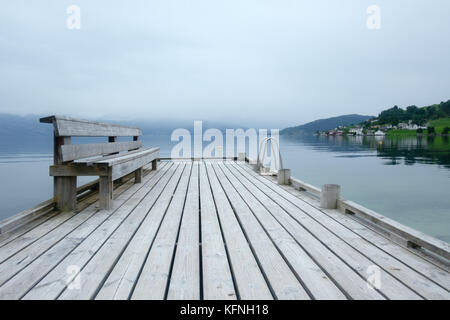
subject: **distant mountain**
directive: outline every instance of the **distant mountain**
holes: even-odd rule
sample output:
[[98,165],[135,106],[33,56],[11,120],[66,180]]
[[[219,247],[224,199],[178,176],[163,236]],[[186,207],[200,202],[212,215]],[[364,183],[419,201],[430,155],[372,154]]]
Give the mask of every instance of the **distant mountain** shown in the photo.
[[0,137],[15,137],[38,136],[51,136],[53,132],[51,126],[44,125],[39,122],[39,116],[34,115],[20,116],[0,113]]
[[[52,137],[53,131],[53,127],[48,124],[40,123],[39,119],[44,116],[36,115],[32,115],[22,116],[0,113],[0,138],[29,138],[42,137],[48,138]],[[134,120],[120,120],[98,119],[86,119],[90,120],[109,123],[114,123],[122,125],[140,127],[145,135],[170,135],[175,129],[180,128],[186,129],[193,133],[194,122],[189,120],[148,120],[144,119]],[[240,126],[234,124],[211,121],[203,121],[202,127],[204,132],[210,128],[215,128],[225,132],[225,129],[241,128],[246,129],[246,127]]]
[[335,128],[339,126],[347,126],[355,124],[355,125],[368,120],[375,117],[369,116],[353,114],[349,114],[351,115],[346,115],[317,120],[301,125],[293,127],[286,128],[280,131],[280,135],[297,135],[307,133],[313,133],[317,131],[321,131],[330,130]]

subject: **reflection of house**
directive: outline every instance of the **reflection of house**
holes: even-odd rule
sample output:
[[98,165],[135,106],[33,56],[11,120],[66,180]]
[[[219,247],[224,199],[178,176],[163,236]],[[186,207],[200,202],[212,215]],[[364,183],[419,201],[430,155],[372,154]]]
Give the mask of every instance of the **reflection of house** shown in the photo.
[[352,128],[348,131],[352,134],[358,135],[362,135],[363,133],[363,129],[359,127],[357,128]]

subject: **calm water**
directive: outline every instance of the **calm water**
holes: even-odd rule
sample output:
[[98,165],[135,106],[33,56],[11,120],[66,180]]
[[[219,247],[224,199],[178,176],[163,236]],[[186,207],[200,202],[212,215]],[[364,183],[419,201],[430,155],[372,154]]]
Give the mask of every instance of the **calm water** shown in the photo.
[[[450,243],[450,145],[448,137],[421,138],[336,137],[325,137],[305,136],[297,138],[288,138],[282,137],[280,142],[285,167],[291,168],[293,176],[311,184],[319,186],[325,183],[336,183],[342,185],[342,196],[405,224],[446,241]],[[52,180],[48,175],[48,167],[52,161],[52,148],[47,137],[30,141],[0,141],[0,219],[8,217],[51,197],[52,191]],[[173,144],[167,136],[144,136],[143,141],[145,146],[161,146],[161,156],[168,157]],[[91,179],[84,177],[78,179],[80,185]]]

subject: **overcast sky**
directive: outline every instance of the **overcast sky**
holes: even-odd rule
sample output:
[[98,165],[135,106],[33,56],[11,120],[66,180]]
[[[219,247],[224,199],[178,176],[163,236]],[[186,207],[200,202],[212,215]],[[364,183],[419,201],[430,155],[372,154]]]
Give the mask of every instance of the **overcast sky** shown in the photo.
[[[2,1],[0,8],[0,112],[19,114],[62,114],[86,118],[131,119],[193,119],[231,122],[250,126],[260,124],[274,127],[298,124],[321,118],[351,113],[375,115],[380,111],[396,104],[403,107],[413,104],[421,106],[450,99],[450,0],[395,0],[379,1],[351,0],[182,0],[102,1],[98,0],[48,1],[14,1]],[[68,5],[77,4],[81,10],[81,29],[69,30],[66,25]],[[367,29],[367,7],[374,4],[381,8],[381,30]]]

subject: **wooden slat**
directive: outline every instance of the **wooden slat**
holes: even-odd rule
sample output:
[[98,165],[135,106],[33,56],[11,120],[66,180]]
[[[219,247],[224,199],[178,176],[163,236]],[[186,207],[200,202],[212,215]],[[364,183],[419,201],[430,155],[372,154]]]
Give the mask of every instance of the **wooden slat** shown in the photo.
[[[98,210],[96,206],[91,205],[84,210],[76,214],[72,214],[69,219],[60,224],[55,228],[23,249],[17,252],[8,259],[0,264],[0,286],[26,267],[43,253],[48,250],[54,245],[96,214]],[[124,186],[118,188],[116,192],[122,192],[128,188]],[[14,245],[15,241],[9,244]],[[3,252],[5,247],[0,252]]]
[[159,148],[153,148],[143,152],[136,155],[131,156],[126,159],[123,159],[109,162],[109,165],[112,166],[112,179],[114,180],[121,177],[126,175],[148,164],[159,157]]
[[201,217],[202,259],[203,289],[203,298],[207,300],[216,300],[237,299],[234,287],[233,280],[225,247],[221,232],[220,226],[210,184],[207,175],[205,164],[202,162],[200,166],[200,195]]
[[[133,275],[130,282],[135,288],[132,294],[132,299],[147,300],[164,299],[169,278],[176,241],[182,214],[190,177],[192,164],[188,163],[185,167],[183,173],[174,193],[172,189],[167,189],[164,193],[161,198],[160,206],[155,208],[155,212],[164,211],[163,209],[170,200],[169,206],[155,238],[155,227],[150,229],[147,221],[139,231],[138,238],[133,243],[133,248],[137,245],[144,248],[144,254],[141,254],[142,250],[137,251],[140,252],[136,257],[132,273],[126,272],[129,276]],[[132,290],[129,287],[126,291],[130,294]],[[140,276],[138,276],[137,270],[142,270]],[[144,255],[149,251],[147,258]],[[168,199],[173,195],[172,200]],[[142,244],[144,240],[145,245]]]
[[374,223],[379,225],[383,228],[392,232],[402,237],[408,241],[413,245],[417,245],[429,250],[434,253],[443,257],[448,260],[450,260],[450,244],[403,225],[393,220],[379,214],[358,204],[351,201],[346,200],[344,201],[339,201],[339,204],[344,210],[349,211],[362,217]]
[[297,279],[278,251],[245,202],[232,185],[218,164],[212,164],[217,176],[235,212],[247,238],[266,277],[277,299],[310,299],[310,297]]
[[12,230],[26,223],[38,218],[43,215],[53,211],[55,205],[53,199],[50,199],[30,209],[23,211],[18,214],[3,220],[0,223],[0,235]]
[[5,232],[5,233],[0,234],[0,248],[24,234],[30,231],[41,224],[50,219],[60,212],[56,210],[52,210],[40,216],[35,219],[17,227]]
[[[127,219],[139,200],[148,194],[165,173],[170,166],[158,172],[150,172],[144,179],[144,183],[140,185],[129,185],[128,189],[117,197],[112,209],[114,213],[110,214],[105,211],[101,211],[96,214],[97,223],[90,221],[84,229],[91,228],[93,224],[96,228],[93,232],[85,236],[81,234],[82,230],[76,230],[46,253],[42,258],[35,261],[34,266],[30,266],[22,272],[21,277],[16,278],[14,282],[10,283],[10,292],[16,294],[30,289],[34,287],[25,297],[25,299],[54,299],[64,290],[68,277],[67,270],[69,266],[75,266],[82,268],[86,265],[89,260],[102,246],[107,241],[109,236]],[[74,241],[76,245],[73,250],[69,250],[65,247],[70,247]],[[39,279],[37,275],[42,275]]]
[[156,158],[159,156],[159,152],[160,148],[158,147],[153,147],[155,148],[150,148],[138,149],[140,150],[130,152],[123,155],[114,156],[110,157],[103,157],[93,162],[91,161],[88,163],[94,164],[92,163],[99,164],[106,164],[110,166],[116,166],[123,163],[126,163],[132,160],[138,159],[144,156],[150,155],[154,155]]
[[[7,222],[5,225],[6,233],[0,234],[0,247],[2,247],[16,239],[26,234],[44,222],[55,216],[60,214],[60,211],[54,210],[49,212],[35,218],[28,218],[27,215],[22,216],[21,214],[17,214],[17,220],[24,219],[19,223],[15,223],[16,216],[11,217],[15,226],[10,228]],[[95,180],[77,188],[77,193],[79,195],[76,213],[79,212],[94,202],[95,202],[96,198],[95,190],[99,180]],[[49,226],[45,226],[45,228],[41,228],[42,235],[49,231],[50,231]],[[27,235],[28,239],[32,238],[36,239],[36,235],[30,237]],[[48,203],[54,200],[52,199],[45,202]],[[29,215],[34,216],[32,210]]]
[[113,153],[135,149],[142,147],[142,141],[130,141],[128,142],[117,142],[107,143],[85,144],[79,144],[75,145],[73,144],[60,146],[61,150],[61,156],[63,162],[75,160],[101,155],[105,155]]
[[[160,224],[173,192],[181,176],[184,166],[177,166],[175,173],[169,176],[165,175],[156,188],[143,199],[141,201],[128,218],[126,222],[121,225],[81,271],[80,276],[82,290],[68,290],[67,287],[58,298],[66,300],[77,299],[93,299],[99,290],[101,285],[107,278],[110,271],[115,265],[144,219],[148,215],[151,222],[150,228],[155,232]],[[171,180],[164,179],[166,176]],[[174,172],[170,170],[169,174]]]
[[176,248],[176,252],[171,276],[169,285],[169,289],[167,299],[176,300],[196,300],[200,299],[200,235],[199,222],[200,216],[199,197],[199,163],[194,161],[188,189]]
[[366,280],[347,264],[339,258],[339,256],[332,251],[325,245],[329,241],[326,237],[322,238],[325,244],[311,234],[306,228],[286,212],[293,210],[295,212],[299,209],[290,204],[273,192],[269,192],[259,180],[259,177],[247,174],[242,170],[244,176],[249,178],[251,183],[258,187],[265,194],[264,201],[266,201],[273,196],[273,200],[284,210],[276,210],[272,211],[273,215],[298,242],[310,256],[329,276],[348,296],[354,299],[385,299],[382,295],[375,290],[368,288]]
[[[328,216],[358,235],[363,239],[389,255],[382,258],[388,261],[394,259],[405,264],[407,269],[412,269],[424,276],[433,283],[422,283],[424,281],[420,275],[418,277],[418,283],[415,282],[411,283],[411,287],[425,286],[427,290],[430,289],[432,295],[442,293],[441,289],[434,292],[435,284],[437,284],[446,290],[447,294],[450,287],[450,273],[433,264],[407,249],[389,240],[380,234],[364,225],[350,215],[343,214],[337,210],[325,210],[320,210]],[[318,207],[320,204],[318,200],[308,196],[302,192],[286,187],[282,187],[287,191],[298,197],[304,201],[314,206]],[[398,266],[389,265],[388,267],[395,272],[400,271],[405,267],[400,265]],[[358,238],[351,237],[351,242],[354,239],[359,242]]]
[[[37,227],[23,234],[12,241],[3,246],[0,250],[0,264],[17,253],[31,245],[35,242],[55,229],[70,219],[80,211],[78,210],[74,211],[66,212],[61,213],[37,226]],[[97,201],[97,196],[94,195],[83,201],[90,205],[96,201]]]
[[303,208],[304,212],[321,224],[349,245],[360,252],[388,273],[409,287],[418,294],[427,299],[450,299],[450,295],[448,291],[440,286],[434,283],[405,264],[401,262],[364,239],[346,227],[322,212],[318,210],[313,206],[308,203]]
[[230,264],[235,281],[237,293],[239,298],[249,300],[260,299],[265,300],[273,298],[262,273],[237,220],[225,194],[213,169],[211,163],[207,163],[207,171],[217,209],[218,215],[230,260]]
[[[285,199],[290,200],[308,216],[315,220],[320,227],[314,227],[311,222],[310,230],[314,230],[321,231],[325,229],[329,231],[333,236],[326,236],[330,244],[337,243],[338,239],[347,244],[342,247],[350,246],[358,252],[363,255],[373,263],[378,265],[385,272],[391,276],[407,286],[422,297],[429,299],[442,299],[448,296],[446,290],[438,286],[405,265],[366,241],[313,206],[291,196]],[[262,181],[266,179],[265,184],[275,192],[282,196],[286,194],[284,189],[275,184],[267,178],[263,178]],[[385,288],[387,296],[390,293],[392,298],[400,298],[389,291],[389,288]],[[344,252],[352,252],[349,250],[337,250],[336,248],[335,252],[342,252],[342,257],[345,256]],[[365,263],[364,259],[357,259],[356,255],[352,258],[356,261],[361,260],[361,263]],[[398,289],[401,294],[405,294],[399,287]],[[302,221],[308,221],[308,219],[302,219]],[[389,285],[394,284],[391,280]],[[384,282],[387,278],[383,276]],[[333,248],[335,246],[329,245]]]
[[[69,218],[52,230],[32,242],[27,246],[23,248],[23,242],[19,241],[14,241],[0,249],[1,254],[5,251],[8,255],[10,250],[5,250],[12,246],[14,248],[19,249],[14,254],[0,264],[0,270],[2,271],[0,275],[0,286],[2,285],[11,278],[25,268],[37,258],[73,231],[94,215],[97,211],[96,206],[91,205],[75,215],[72,212],[72,215],[68,214]],[[129,187],[125,184],[116,189],[116,194],[121,194]],[[55,216],[54,220],[58,220]]]
[[[348,200],[343,200],[339,199],[337,205],[345,211],[348,211],[378,225],[394,235],[402,238],[414,245],[422,247],[446,259],[450,260],[450,244],[408,227],[375,212],[363,206]],[[310,192],[316,195],[320,195],[320,189],[295,178],[290,179],[291,184],[294,188]]]
[[[148,254],[149,254],[148,263],[153,265],[157,271],[160,270],[155,276],[154,282],[156,291],[162,287],[157,294],[163,297],[175,245],[176,237],[184,202],[190,171],[190,167],[184,169],[183,175],[179,183],[160,228],[154,241],[154,231],[155,225],[149,225],[154,222],[148,215],[139,228],[98,293],[96,299],[100,300],[113,299],[128,299],[132,293],[134,286]],[[150,247],[152,250],[149,255]]]
[[[113,213],[105,211],[99,211],[90,219],[75,229],[70,233],[51,247],[19,273],[12,278],[0,288],[0,299],[19,299],[24,295],[50,271],[64,258],[74,249],[96,230],[105,220],[114,221],[117,215],[115,211],[121,203],[135,191],[132,186],[119,196],[113,209]],[[90,246],[90,250],[94,249],[95,245],[99,245],[100,241],[98,241]],[[101,234],[108,228],[102,226]]]
[[104,137],[113,136],[138,136],[142,135],[141,129],[136,127],[123,126],[114,124],[103,123],[92,121],[78,119],[60,116],[51,116],[49,117],[41,118],[39,122],[48,123],[54,123],[56,136],[106,136]]
[[49,172],[50,176],[70,177],[71,176],[106,176],[110,173],[107,166],[90,166],[74,164],[69,164],[67,165],[51,165],[49,168]]
[[[222,169],[229,171],[228,176],[230,180],[257,217],[260,222],[283,254],[301,280],[315,299],[346,299],[345,295],[296,242],[294,238],[286,231],[272,215],[271,212],[279,211],[282,215],[282,209],[275,203],[269,199],[257,188],[253,184],[248,182],[234,167],[228,165]],[[264,205],[257,200],[263,200]]]
[[[390,273],[380,265],[368,258],[377,253],[372,250],[371,254],[367,255],[362,254],[360,251],[355,249],[342,239],[329,230],[334,226],[328,228],[313,218],[312,215],[316,218],[327,217],[318,210],[302,201],[262,176],[257,176],[262,189],[266,190],[266,194],[271,194],[273,198],[277,197],[277,202],[284,205],[287,211],[301,224],[318,239],[327,239],[326,245],[349,265],[353,267],[364,279],[368,276],[367,271],[370,266],[378,266],[380,269],[380,274],[383,280],[383,284],[379,290],[390,299],[419,299],[423,298]],[[358,238],[357,234],[347,234],[345,239],[352,238]],[[247,171],[253,173],[252,171]]]

